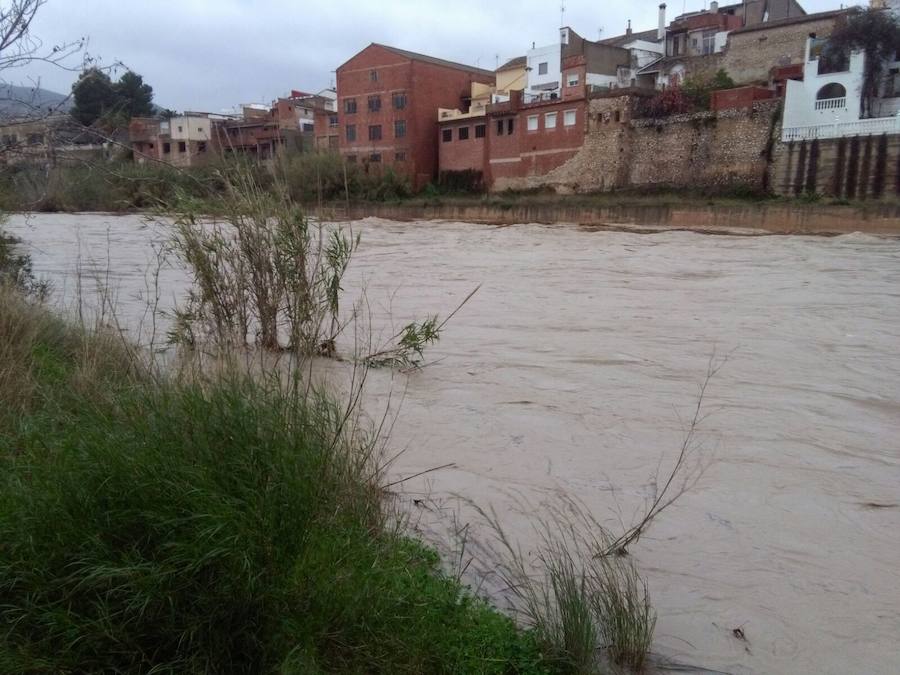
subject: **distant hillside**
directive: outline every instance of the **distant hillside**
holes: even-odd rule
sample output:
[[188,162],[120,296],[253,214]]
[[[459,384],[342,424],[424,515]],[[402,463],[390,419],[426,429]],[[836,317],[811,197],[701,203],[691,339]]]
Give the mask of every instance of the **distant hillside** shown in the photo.
[[2,84],[0,88],[0,117],[7,118],[14,118],[45,115],[49,112],[68,112],[72,106],[72,101],[69,96],[44,89]]

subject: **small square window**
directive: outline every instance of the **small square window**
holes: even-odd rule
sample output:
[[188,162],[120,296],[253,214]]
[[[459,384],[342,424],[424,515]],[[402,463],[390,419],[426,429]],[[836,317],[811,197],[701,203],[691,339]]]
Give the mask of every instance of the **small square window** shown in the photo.
[[451,142],[452,140],[453,135],[452,133],[452,129],[446,129],[442,130],[442,141],[446,143],[447,142]]
[[168,153],[170,153],[171,149],[171,144],[167,142],[163,144],[163,152],[167,154]]
[[182,141],[181,140],[178,144],[178,149],[179,153],[185,153],[186,151],[186,142]]
[[545,119],[544,123],[545,129],[551,129],[556,128],[557,124],[557,112],[545,113]]
[[344,110],[345,114],[355,114],[357,111],[357,102],[355,98],[351,98],[349,99],[345,99],[344,104]]
[[405,93],[401,92],[402,93],[395,93],[392,98],[393,106],[396,110],[401,110],[405,109],[407,101]]
[[374,125],[369,127],[369,131],[368,136],[369,140],[382,140],[382,129],[380,125]]
[[381,110],[381,101],[380,96],[377,95],[373,96],[368,96],[368,110],[371,112],[377,112]]
[[538,64],[538,74],[541,75],[546,75],[548,72],[548,62],[543,62]]
[[528,131],[537,131],[539,127],[539,115],[531,115],[527,117],[527,127],[526,127]]
[[395,161],[398,162],[402,162],[406,161],[406,152],[402,151],[395,153]]
[[475,126],[475,138],[484,138],[486,135],[486,124],[480,124]]
[[469,127],[460,127],[458,130],[458,138],[460,141],[464,140],[468,140],[469,136]]
[[576,124],[577,110],[568,110],[564,112],[564,126],[573,126]]
[[567,86],[571,87],[579,85],[579,72],[570,72],[567,77]]
[[182,126],[178,126],[178,130],[179,132],[183,132],[183,128]]
[[395,138],[402,138],[406,136],[406,120],[395,120],[394,125],[394,134]]
[[207,149],[207,144],[204,142],[200,142],[199,141],[197,151],[198,149],[198,153],[205,153]]
[[380,163],[381,161],[381,154],[379,153],[372,153],[369,157],[369,161],[373,163]]

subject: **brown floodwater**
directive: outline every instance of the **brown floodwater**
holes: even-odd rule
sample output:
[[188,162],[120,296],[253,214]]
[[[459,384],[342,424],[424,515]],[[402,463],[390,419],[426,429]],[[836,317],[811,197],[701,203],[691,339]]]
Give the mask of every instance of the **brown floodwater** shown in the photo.
[[[496,227],[448,222],[402,223],[370,219],[353,223],[363,242],[344,283],[350,298],[365,290],[376,342],[412,318],[449,312],[479,283],[482,287],[445,328],[441,341],[427,352],[429,367],[410,374],[370,371],[367,404],[377,419],[391,391],[402,406],[389,437],[390,448],[404,451],[391,470],[399,477],[452,462],[452,466],[403,484],[407,494],[430,493],[421,508],[453,508],[455,496],[493,507],[526,549],[534,538],[526,523],[541,513],[541,504],[562,494],[575,497],[613,530],[628,522],[650,495],[660,462],[663,472],[676,455],[712,353],[729,356],[707,390],[697,456],[707,467],[697,484],[660,516],[630,552],[646,577],[659,615],[654,651],[674,661],[732,673],[900,673],[900,239],[854,234],[831,238],[795,236],[713,236],[682,232],[647,234],[589,231],[573,225]],[[75,268],[82,267],[81,295],[90,299],[94,277],[113,287],[120,320],[135,333],[148,330],[147,301],[158,296],[160,309],[170,308],[186,287],[184,271],[164,265],[155,293],[153,244],[165,241],[165,227],[135,216],[55,215],[12,216],[6,227],[29,243],[37,272],[53,280],[59,302],[70,308],[78,290]]]

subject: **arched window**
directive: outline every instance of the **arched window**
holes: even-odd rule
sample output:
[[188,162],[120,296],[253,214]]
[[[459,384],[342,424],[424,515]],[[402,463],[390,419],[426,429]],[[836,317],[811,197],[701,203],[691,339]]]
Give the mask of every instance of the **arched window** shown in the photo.
[[816,100],[844,98],[846,97],[846,90],[844,86],[838,83],[829,83],[820,88],[816,95]]

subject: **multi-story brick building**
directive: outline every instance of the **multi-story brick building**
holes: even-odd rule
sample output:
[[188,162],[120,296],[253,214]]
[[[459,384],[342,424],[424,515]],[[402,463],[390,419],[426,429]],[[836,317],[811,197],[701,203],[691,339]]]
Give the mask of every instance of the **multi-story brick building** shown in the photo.
[[[336,135],[339,151],[348,161],[365,164],[367,169],[390,166],[409,177],[415,189],[420,188],[435,178],[438,165],[437,132],[438,125],[437,112],[439,108],[468,109],[472,82],[494,85],[494,74],[489,71],[379,44],[373,43],[337,68],[337,118],[324,114],[317,117],[316,142]],[[327,123],[328,129],[321,129]]]

